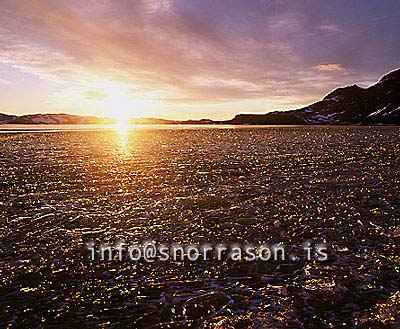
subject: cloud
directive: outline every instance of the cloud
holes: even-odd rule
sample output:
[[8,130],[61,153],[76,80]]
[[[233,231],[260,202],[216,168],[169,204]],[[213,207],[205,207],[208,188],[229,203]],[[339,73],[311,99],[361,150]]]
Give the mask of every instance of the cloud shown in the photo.
[[91,90],[87,90],[89,91],[84,92],[84,96],[85,95],[87,99],[100,100],[104,99],[108,96],[106,94],[101,92]]
[[11,85],[12,83],[10,81],[3,79],[0,78],[0,84],[7,85]]
[[326,32],[335,33],[339,32],[343,32],[343,30],[339,25],[331,24],[323,24],[319,26],[319,30]]
[[317,71],[324,72],[346,72],[349,70],[345,68],[340,64],[319,64],[314,67]]

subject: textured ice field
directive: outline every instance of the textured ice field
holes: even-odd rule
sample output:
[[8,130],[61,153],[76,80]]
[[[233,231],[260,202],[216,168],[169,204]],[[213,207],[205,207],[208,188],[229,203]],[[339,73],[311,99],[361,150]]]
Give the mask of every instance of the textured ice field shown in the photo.
[[[199,126],[188,129],[180,128],[80,131],[0,133],[0,327],[12,324],[28,327],[45,326],[80,326],[165,327],[168,322],[173,328],[195,326],[223,328],[256,327],[292,327],[323,328],[365,326],[380,322],[394,328],[400,326],[400,254],[400,129],[393,127],[308,127],[219,129]],[[330,246],[327,261],[267,262],[173,262],[91,261],[84,245],[87,241],[112,242],[121,239],[131,242],[150,240],[165,243],[237,242],[241,243],[280,242],[293,248],[298,247],[306,240],[326,243]]]

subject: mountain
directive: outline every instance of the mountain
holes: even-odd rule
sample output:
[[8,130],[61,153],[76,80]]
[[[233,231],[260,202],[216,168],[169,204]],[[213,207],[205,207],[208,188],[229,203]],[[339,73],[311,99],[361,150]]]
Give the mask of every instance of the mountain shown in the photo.
[[175,120],[171,120],[156,118],[133,118],[128,121],[132,124],[210,124],[217,123],[213,121],[208,119],[192,120],[179,121]]
[[2,114],[0,114],[0,123],[15,124],[100,124],[115,123],[115,120],[110,119],[106,118],[100,118],[92,116],[84,116],[65,114],[36,114],[17,116]]
[[12,121],[17,118],[17,116],[4,114],[0,113],[0,124],[4,123],[8,123]]
[[[238,114],[233,119],[225,121],[214,121],[206,119],[180,121],[151,118],[130,119],[130,123],[141,124],[253,124],[278,125],[400,125],[400,68],[385,75],[375,84],[367,88],[362,88],[356,85],[336,89],[327,95],[320,101],[300,109],[288,111],[277,111],[264,114]],[[111,124],[116,123],[115,119],[63,114],[38,114],[18,116],[0,113],[0,124]]]
[[[35,114],[18,116],[5,114],[0,114],[0,124],[116,124],[117,120],[110,118],[101,118],[93,116],[83,116],[66,114],[62,113],[56,114]],[[135,124],[212,124],[217,122],[208,119],[179,121],[155,118],[131,118],[128,123]]]
[[336,89],[323,98],[322,100],[301,109],[289,111],[279,111],[258,115],[238,114],[233,119],[224,122],[230,124],[240,124],[297,125],[306,124],[315,125],[400,125],[400,68],[382,77],[379,82],[367,88],[362,88],[356,85]]

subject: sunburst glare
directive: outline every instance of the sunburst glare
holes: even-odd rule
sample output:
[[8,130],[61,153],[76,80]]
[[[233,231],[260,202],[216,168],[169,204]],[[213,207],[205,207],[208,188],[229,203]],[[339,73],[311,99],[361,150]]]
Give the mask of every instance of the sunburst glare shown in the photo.
[[128,91],[124,89],[119,86],[109,86],[106,92],[108,96],[104,99],[103,104],[104,111],[105,115],[114,119],[115,119],[117,125],[121,128],[128,125],[130,118],[139,116],[134,100],[130,96]]

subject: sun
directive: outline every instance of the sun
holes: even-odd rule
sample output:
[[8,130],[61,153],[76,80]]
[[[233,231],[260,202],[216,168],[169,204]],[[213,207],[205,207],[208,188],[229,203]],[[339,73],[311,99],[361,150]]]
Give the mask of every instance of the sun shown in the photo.
[[120,126],[129,124],[129,119],[133,117],[137,117],[139,115],[135,110],[135,106],[134,101],[130,98],[128,93],[120,88],[110,88],[105,92],[108,96],[103,100],[104,114],[106,116],[115,119],[117,124]]
[[121,127],[123,127],[129,125],[130,118],[129,115],[125,115],[125,113],[121,113],[114,117],[115,121],[116,119],[116,124]]

